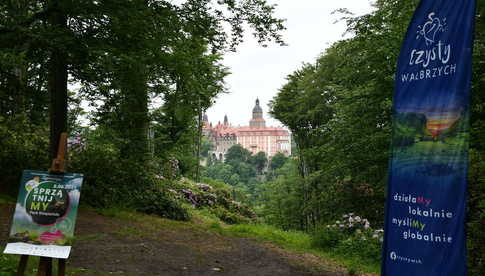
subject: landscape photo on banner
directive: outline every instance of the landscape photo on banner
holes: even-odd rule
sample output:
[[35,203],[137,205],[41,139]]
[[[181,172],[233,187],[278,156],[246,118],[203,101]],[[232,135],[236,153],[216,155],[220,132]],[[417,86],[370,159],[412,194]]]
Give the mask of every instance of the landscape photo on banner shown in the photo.
[[475,0],[458,1],[454,0],[422,0],[414,14],[401,49],[396,76],[393,106],[393,134],[386,208],[385,233],[383,252],[382,276],[441,276],[445,275],[462,276],[467,275],[466,259],[465,217],[468,161],[469,126],[469,94],[471,82],[471,63],[475,10]]
[[74,230],[79,202],[81,186],[83,178],[82,174],[49,174],[48,172],[40,171],[24,170],[22,177],[12,225],[7,245],[4,253],[10,254],[31,255],[58,258],[67,258],[69,255],[72,241],[74,237]]

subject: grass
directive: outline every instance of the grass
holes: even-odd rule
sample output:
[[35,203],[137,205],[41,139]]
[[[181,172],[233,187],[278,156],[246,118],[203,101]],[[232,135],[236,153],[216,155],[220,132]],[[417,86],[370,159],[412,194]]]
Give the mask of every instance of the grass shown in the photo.
[[312,246],[311,235],[307,233],[299,231],[285,231],[272,226],[261,224],[243,224],[239,225],[230,226],[224,229],[224,232],[241,237],[253,237],[258,239],[272,242],[284,248],[303,253],[309,253],[331,261],[339,265],[346,267],[349,272],[358,272],[379,274],[380,270],[380,264],[374,263],[368,263],[361,258],[343,255],[332,251],[323,251]]
[[115,233],[122,236],[143,237],[146,233],[141,229],[136,227],[130,226],[124,226],[115,232]]
[[[211,229],[219,231],[225,224],[216,216],[209,211],[204,209],[193,209],[190,205],[187,207],[193,220],[189,221],[177,221],[159,217],[154,215],[149,215],[138,213],[125,209],[116,208],[102,209],[95,209],[88,207],[83,208],[92,210],[102,215],[123,220],[135,221],[141,225],[169,228],[181,228],[197,230],[207,230]],[[127,232],[130,232],[129,228]]]
[[[16,275],[18,265],[20,260],[20,256],[16,255],[2,254],[0,257],[0,276],[11,276]],[[37,266],[39,262],[40,257],[29,256],[28,265],[26,269],[25,276],[33,276],[37,275]],[[80,268],[70,268],[68,265],[67,268],[66,275],[71,276],[84,275],[87,271],[91,274],[94,272],[89,270]],[[53,271],[52,275],[57,275],[57,261],[53,261]],[[98,275],[107,275],[105,274],[95,274]]]
[[107,238],[107,234],[91,234],[79,235],[78,233],[78,235],[74,237],[76,241],[96,240],[105,238],[106,236]]
[[271,241],[281,246],[292,249],[296,249],[307,250],[311,249],[311,236],[303,232],[297,231],[285,231],[268,225],[262,224],[242,224],[230,226],[224,231],[235,236],[244,237],[251,237],[258,238],[264,240]]

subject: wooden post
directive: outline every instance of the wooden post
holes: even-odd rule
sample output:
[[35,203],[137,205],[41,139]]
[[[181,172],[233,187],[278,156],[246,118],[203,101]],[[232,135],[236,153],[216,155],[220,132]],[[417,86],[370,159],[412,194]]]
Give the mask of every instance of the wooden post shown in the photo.
[[27,255],[21,255],[21,257],[17,271],[17,276],[22,276],[26,273],[25,272],[27,265],[29,256]]
[[[57,153],[57,157],[52,161],[51,168],[49,169],[49,173],[60,174],[64,174],[65,172],[66,159],[67,147],[67,133],[63,132],[60,136]],[[37,276],[52,276],[52,258],[46,258],[46,263],[45,274],[39,274]],[[65,272],[66,264],[65,259],[58,259],[58,276],[65,276]],[[40,273],[41,269],[41,263],[39,263],[39,273]],[[41,260],[42,262],[42,257]]]
[[37,276],[52,276],[52,258],[46,257],[41,257],[39,263],[38,269]]
[[58,276],[65,276],[66,266],[66,259],[58,259]]
[[50,173],[62,174],[65,173],[65,163],[66,165],[65,157],[67,150],[67,133],[63,132],[60,137],[57,154],[57,156],[52,162],[51,167],[49,170]]

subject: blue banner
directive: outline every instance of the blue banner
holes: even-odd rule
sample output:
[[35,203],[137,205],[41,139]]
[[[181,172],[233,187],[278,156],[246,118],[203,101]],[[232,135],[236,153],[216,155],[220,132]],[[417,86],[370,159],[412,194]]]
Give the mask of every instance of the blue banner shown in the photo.
[[467,193],[469,100],[471,77],[471,62],[475,7],[475,0],[422,0],[419,5],[409,26],[400,54],[396,76],[396,88],[394,96],[393,116],[393,132],[388,191],[386,205],[385,235],[383,251],[382,276],[467,276],[466,261],[465,214]]

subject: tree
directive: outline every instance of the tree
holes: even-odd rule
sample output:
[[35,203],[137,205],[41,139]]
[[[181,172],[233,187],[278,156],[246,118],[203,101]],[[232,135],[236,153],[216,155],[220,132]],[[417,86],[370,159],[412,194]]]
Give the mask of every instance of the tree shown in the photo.
[[[205,171],[205,176],[213,179],[222,181],[227,184],[238,184],[233,182],[237,179],[232,177],[234,176],[233,167],[229,165],[222,163],[217,162],[213,165],[208,167]],[[239,182],[239,179],[236,181]]]
[[[177,6],[170,1],[139,1],[95,0],[77,1],[44,0],[40,1],[20,0],[1,2],[0,9],[0,118],[9,120],[9,125],[21,120],[29,131],[34,123],[47,127],[46,115],[51,111],[51,156],[57,148],[58,132],[69,130],[67,123],[68,97],[68,82],[82,86],[76,97],[81,97],[96,108],[90,115],[91,127],[100,130],[96,134],[105,137],[88,142],[105,143],[99,148],[113,149],[113,155],[106,158],[106,162],[113,162],[112,156],[117,156],[126,171],[116,189],[121,190],[127,186],[144,186],[150,184],[153,174],[160,171],[158,167],[170,167],[175,158],[181,171],[188,174],[195,168],[194,147],[197,113],[212,105],[214,98],[224,90],[224,78],[229,72],[221,63],[222,55],[229,50],[234,50],[241,41],[247,26],[263,45],[271,41],[282,44],[280,31],[284,29],[281,20],[274,17],[274,7],[261,0],[219,1],[188,0]],[[152,122],[157,125],[154,129],[155,158],[148,150],[148,132]],[[101,177],[94,166],[86,166],[86,175]],[[154,111],[149,108],[155,99],[164,104]],[[5,131],[4,141],[10,141],[18,134]],[[9,143],[5,146],[20,146],[20,143]],[[46,135],[37,129],[34,135]]]
[[256,169],[258,174],[261,175],[266,167],[268,160],[265,153],[263,152],[258,152],[257,154],[250,157],[249,161]]
[[346,212],[357,210],[374,223],[382,223],[383,213],[384,189],[386,180],[391,123],[391,105],[394,80],[395,64],[404,32],[418,1],[382,0],[375,3],[376,10],[368,15],[354,17],[344,10],[343,14],[352,37],[335,43],[312,64],[304,64],[302,68],[287,77],[287,81],[271,104],[271,114],[289,127],[293,134],[298,150],[299,169],[304,181],[299,183],[302,201],[305,205],[306,214],[305,228],[311,229],[315,224]]
[[305,230],[304,220],[306,211],[305,208],[305,203],[301,195],[301,185],[294,185],[303,181],[298,172],[296,160],[289,160],[283,167],[277,170],[277,177],[256,187],[257,198],[256,203],[261,208],[261,214],[264,218],[266,222],[280,227],[284,229],[296,229]]
[[238,174],[233,174],[230,178],[228,182],[227,183],[232,186],[237,186],[239,184],[240,180],[240,178]]
[[201,149],[201,155],[206,158],[210,157],[209,156],[209,151],[211,151],[213,149],[213,145],[211,141],[205,138],[202,138]]
[[252,154],[251,152],[244,148],[239,144],[235,144],[228,149],[225,155],[225,163],[233,165],[240,163],[248,163]]
[[288,160],[289,158],[285,155],[282,153],[276,153],[271,159],[269,166],[272,171],[274,171],[284,166],[284,165]]
[[230,163],[233,168],[234,172],[239,175],[240,179],[241,182],[246,183],[252,178],[256,176],[256,169],[250,164],[245,162],[241,162],[237,163],[232,162]]

